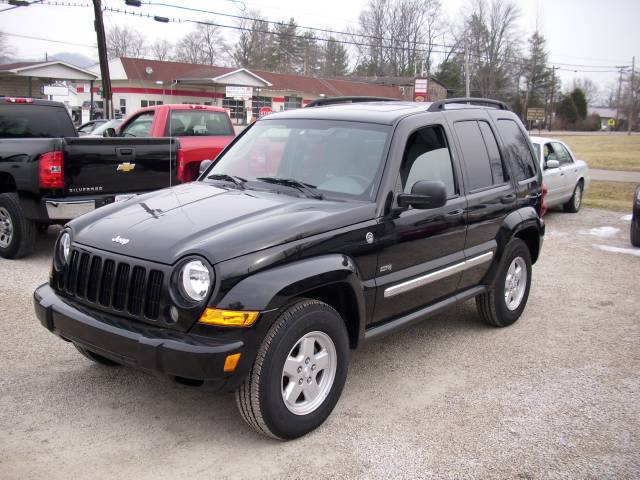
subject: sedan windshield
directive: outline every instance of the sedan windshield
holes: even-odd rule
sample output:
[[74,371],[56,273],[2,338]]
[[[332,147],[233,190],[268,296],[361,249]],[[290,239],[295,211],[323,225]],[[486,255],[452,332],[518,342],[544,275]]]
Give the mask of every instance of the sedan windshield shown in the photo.
[[221,174],[246,180],[248,189],[257,182],[264,188],[281,188],[305,190],[309,197],[313,195],[310,189],[333,196],[365,200],[371,199],[382,169],[383,157],[390,127],[383,125],[353,122],[321,120],[260,120],[215,162],[207,174],[208,178],[219,179]]

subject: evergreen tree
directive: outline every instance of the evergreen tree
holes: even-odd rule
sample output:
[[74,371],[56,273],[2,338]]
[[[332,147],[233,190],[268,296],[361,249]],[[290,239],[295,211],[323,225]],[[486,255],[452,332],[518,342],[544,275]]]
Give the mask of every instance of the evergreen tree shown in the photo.
[[585,95],[583,91],[579,88],[575,88],[570,94],[570,96],[575,106],[576,112],[579,119],[584,120],[587,115],[587,103]]
[[572,124],[575,124],[578,119],[578,113],[574,102],[571,95],[563,95],[556,109],[556,113],[559,118],[564,122],[565,126]]
[[333,37],[330,37],[326,43],[323,54],[322,76],[331,77],[338,77],[346,75],[348,71],[349,61],[347,49],[342,44],[337,42]]

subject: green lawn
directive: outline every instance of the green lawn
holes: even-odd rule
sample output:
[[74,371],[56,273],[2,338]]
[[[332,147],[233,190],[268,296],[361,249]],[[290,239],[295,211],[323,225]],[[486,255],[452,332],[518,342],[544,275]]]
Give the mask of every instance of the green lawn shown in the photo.
[[590,168],[601,169],[635,171],[640,171],[640,135],[605,135],[562,136],[561,139],[568,144],[578,159],[586,160]]
[[635,183],[621,182],[591,181],[589,188],[584,194],[583,203],[586,206],[631,213],[632,209],[633,194],[637,185]]

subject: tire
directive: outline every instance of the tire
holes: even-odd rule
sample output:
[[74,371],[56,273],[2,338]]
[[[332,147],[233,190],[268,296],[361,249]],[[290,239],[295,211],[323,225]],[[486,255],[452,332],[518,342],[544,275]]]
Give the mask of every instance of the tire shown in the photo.
[[4,193],[0,195],[0,256],[5,258],[14,259],[22,257],[32,252],[35,244],[36,234],[36,227],[34,221],[26,219],[20,205],[17,194],[13,193]]
[[636,247],[640,247],[640,219],[634,217],[631,222],[630,231],[630,241],[632,245]]
[[580,209],[582,204],[583,186],[582,181],[579,181],[575,187],[572,197],[566,202],[563,206],[565,212],[573,213],[577,213]]
[[[344,321],[332,307],[320,301],[301,299],[283,310],[266,335],[259,350],[251,370],[247,377],[236,391],[236,401],[240,414],[249,426],[259,433],[281,440],[297,438],[313,430],[323,423],[333,410],[341,394],[347,375],[349,351],[348,335]],[[285,362],[289,358],[289,372],[286,372]],[[317,367],[315,361],[324,363]],[[285,394],[290,398],[285,402]]]
[[[523,312],[527,302],[530,289],[531,277],[531,256],[527,245],[520,238],[514,238],[507,244],[494,282],[489,291],[476,297],[476,303],[478,311],[485,323],[497,327],[506,327],[516,322]],[[507,278],[514,268],[520,268],[520,276],[515,278]],[[508,297],[514,301],[507,303],[507,291],[514,293]],[[516,278],[520,278],[517,284],[508,282],[516,282]],[[522,273],[526,273],[526,278],[522,278]],[[515,290],[509,290],[512,285]]]
[[46,234],[50,225],[47,223],[36,223],[36,232],[39,234]]
[[84,356],[94,362],[103,365],[103,366],[114,367],[120,366],[120,364],[100,355],[89,350],[77,344],[74,344],[75,348]]

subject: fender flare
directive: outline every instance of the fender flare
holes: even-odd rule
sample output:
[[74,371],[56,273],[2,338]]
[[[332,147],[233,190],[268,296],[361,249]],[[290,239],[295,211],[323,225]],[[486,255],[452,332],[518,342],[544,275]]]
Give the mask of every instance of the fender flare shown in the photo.
[[341,254],[329,254],[297,261],[258,272],[244,279],[232,287],[216,304],[216,308],[235,310],[248,310],[266,312],[278,310],[290,302],[293,298],[304,297],[305,293],[318,288],[338,284],[344,284],[351,289],[357,306],[357,319],[343,319],[347,322],[357,320],[358,339],[362,338],[366,321],[366,310],[364,296],[364,289],[355,262],[348,256]]

